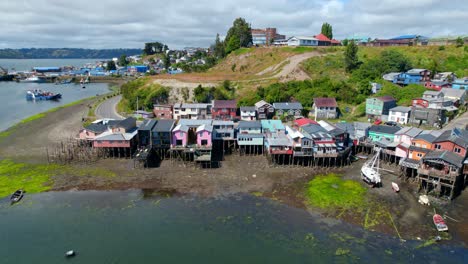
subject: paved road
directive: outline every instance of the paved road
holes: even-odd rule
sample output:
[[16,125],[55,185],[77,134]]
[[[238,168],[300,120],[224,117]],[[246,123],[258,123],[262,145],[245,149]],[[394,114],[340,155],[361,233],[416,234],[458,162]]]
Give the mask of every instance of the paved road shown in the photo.
[[467,111],[459,117],[451,121],[448,125],[443,128],[448,130],[456,127],[461,128],[465,128],[466,125],[468,125],[468,111]]
[[113,97],[103,102],[97,107],[95,111],[96,117],[101,118],[119,119],[124,119],[124,117],[123,117],[117,113],[116,108],[117,105],[123,96],[119,95],[114,97]]

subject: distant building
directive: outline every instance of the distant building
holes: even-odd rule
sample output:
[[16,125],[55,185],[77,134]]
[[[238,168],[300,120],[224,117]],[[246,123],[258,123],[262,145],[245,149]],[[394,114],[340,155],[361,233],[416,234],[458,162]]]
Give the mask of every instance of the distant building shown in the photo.
[[249,121],[256,120],[256,111],[255,106],[243,106],[245,107],[240,107],[240,112],[241,120],[245,121]]
[[451,84],[446,81],[430,80],[432,81],[425,82],[424,86],[429,89],[430,89],[434,90],[439,91],[443,88],[450,88],[451,86]]
[[173,118],[176,119],[207,119],[211,118],[211,112],[212,104],[205,104],[199,103],[195,104],[181,103],[176,103],[173,107]]
[[279,118],[283,117],[287,119],[291,119],[294,117],[301,117],[303,108],[301,104],[302,103],[294,102],[280,102],[278,103],[273,103],[273,106],[275,110],[275,116]]
[[328,37],[321,33],[319,34],[314,36],[318,41],[318,46],[329,46],[331,45],[331,41]]
[[312,109],[313,109],[313,113],[312,113],[316,118],[323,119],[333,119],[337,118],[337,110],[338,106],[336,101],[335,98],[314,98],[314,101]]
[[396,101],[393,97],[389,96],[382,96],[384,97],[371,98],[367,98],[366,101],[366,114],[370,117],[380,117],[383,115],[388,115],[390,109],[396,106]]
[[430,71],[426,69],[412,69],[404,73],[400,74],[394,78],[393,83],[401,85],[418,84],[422,82],[430,81],[430,77],[431,71]]
[[411,108],[410,107],[398,106],[397,107],[391,108],[389,112],[389,116],[388,120],[402,124],[406,124],[408,123],[411,110]]
[[155,118],[160,119],[171,119],[173,118],[172,113],[172,105],[167,104],[159,105],[157,104],[153,106],[153,111]]
[[237,109],[237,104],[236,100],[213,100],[211,114],[212,114],[212,118],[218,120],[232,120],[236,117]]
[[288,46],[318,46],[319,42],[319,40],[313,37],[297,36],[298,37],[294,36],[290,38],[289,38],[287,42],[288,42]]
[[264,29],[251,29],[252,37],[252,41],[253,45],[271,45],[276,40],[282,40],[287,39],[285,35],[278,34],[276,28],[268,28]]
[[452,88],[455,89],[461,89],[468,90],[468,77],[466,77],[459,79],[455,79],[452,83]]
[[264,101],[265,100],[258,101],[260,102],[255,103],[255,107],[257,114],[257,118],[258,120],[267,119],[271,119],[274,115],[274,107],[270,104]]

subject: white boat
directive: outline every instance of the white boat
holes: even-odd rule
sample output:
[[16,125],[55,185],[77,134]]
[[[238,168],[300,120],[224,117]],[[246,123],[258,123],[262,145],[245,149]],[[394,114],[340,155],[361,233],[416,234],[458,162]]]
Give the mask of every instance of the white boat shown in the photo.
[[377,152],[372,159],[368,161],[362,166],[361,171],[361,175],[363,180],[374,187],[377,187],[381,185],[381,179],[379,169],[379,162],[380,150],[379,148]]
[[31,76],[25,79],[19,80],[22,82],[41,82],[41,79],[39,77],[35,76]]
[[394,182],[391,183],[392,187],[392,188],[395,192],[399,192],[400,189],[399,188],[398,184]]
[[423,205],[430,205],[429,197],[426,195],[422,195],[420,196],[419,197],[418,202]]

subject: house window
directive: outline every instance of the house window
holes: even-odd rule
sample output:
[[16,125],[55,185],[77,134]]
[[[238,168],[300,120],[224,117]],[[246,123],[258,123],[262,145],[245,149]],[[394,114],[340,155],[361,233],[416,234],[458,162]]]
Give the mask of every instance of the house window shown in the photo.
[[421,158],[423,156],[422,153],[417,153],[417,157]]
[[441,149],[441,145],[439,144],[435,144],[435,147],[433,148],[437,149]]
[[461,153],[461,148],[454,148],[454,152],[457,153]]
[[182,137],[183,137],[183,132],[179,132],[179,136]]

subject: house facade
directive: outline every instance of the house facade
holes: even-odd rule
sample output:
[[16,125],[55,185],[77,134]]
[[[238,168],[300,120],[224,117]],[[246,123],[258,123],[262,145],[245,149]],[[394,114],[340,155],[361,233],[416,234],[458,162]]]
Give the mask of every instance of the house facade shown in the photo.
[[155,148],[167,149],[170,148],[171,144],[172,131],[175,125],[175,121],[173,120],[164,119],[162,120],[158,120],[156,124],[152,130],[151,129],[152,137],[152,146]]
[[286,129],[287,135],[291,140],[293,152],[293,156],[298,157],[309,157],[313,155],[313,141],[311,136],[306,132],[302,131],[302,132],[296,129],[287,126],[285,127]]
[[188,136],[188,130],[189,128],[187,126],[178,124],[172,131],[172,134],[171,147],[176,148],[184,148],[187,146]]
[[175,103],[173,107],[173,118],[176,119],[210,119],[211,117],[211,112],[212,104],[204,104],[198,103],[200,104]]
[[212,118],[215,120],[232,120],[236,117],[237,113],[237,104],[236,100],[214,100],[212,104],[213,105],[211,111]]
[[393,81],[393,83],[401,85],[418,84],[422,82],[430,81],[430,76],[431,72],[429,70],[423,69],[413,69],[406,72],[407,73],[402,73],[395,77]]
[[271,119],[274,115],[275,111],[274,106],[262,100],[255,104],[255,107],[257,115],[257,119],[259,120],[266,119]]
[[163,104],[155,104],[153,107],[153,112],[156,119],[173,119],[173,109],[172,105],[167,104],[161,105]]
[[440,136],[435,139],[432,144],[432,148],[435,150],[444,150],[449,151],[463,158],[463,159],[467,157],[468,139],[468,130],[456,128],[452,130],[447,130],[443,132]]
[[319,44],[319,40],[313,37],[297,36],[293,36],[287,40],[287,45],[290,46],[318,46]]
[[254,106],[243,106],[245,107],[240,107],[240,116],[242,121],[251,121],[256,120],[256,110]]
[[212,146],[212,138],[213,126],[209,125],[201,125],[196,129],[197,141],[197,147],[200,148],[211,148]]
[[379,141],[385,138],[386,139],[391,142],[395,142],[395,135],[401,128],[396,126],[376,125],[372,125],[369,129],[369,133],[368,137],[373,141]]
[[258,152],[263,153],[264,140],[264,136],[262,132],[262,126],[260,121],[239,121],[237,129],[238,129],[237,136],[237,143],[241,149],[241,153],[252,152],[254,151],[258,153]]
[[235,122],[231,121],[213,120],[213,139],[216,140],[234,140],[235,138],[235,132],[234,123]]
[[455,89],[459,89],[468,90],[468,77],[464,77],[466,78],[456,79],[452,82],[452,88]]
[[388,120],[391,121],[393,121],[402,124],[406,124],[408,123],[411,110],[411,108],[410,107],[398,106],[397,107],[391,108],[389,112],[389,116]]
[[301,104],[297,102],[282,102],[278,103],[273,103],[273,106],[275,110],[275,116],[278,118],[284,118],[287,120],[297,118],[302,116],[302,112],[303,108]]
[[138,129],[138,146],[141,147],[151,146],[152,142],[152,134],[151,132],[157,122],[157,120],[145,120],[140,126]]
[[433,80],[431,81],[425,82],[424,86],[428,89],[430,89],[434,90],[439,91],[443,88],[451,88],[451,84],[445,81],[439,81]]
[[366,114],[370,117],[380,117],[383,115],[388,115],[391,108],[396,107],[396,101],[393,97],[389,96],[382,96],[384,97],[368,98],[366,100]]
[[337,110],[338,106],[336,102],[335,98],[314,98],[314,101],[312,109],[313,109],[313,113],[312,113],[316,118],[323,119],[333,119],[337,118]]

